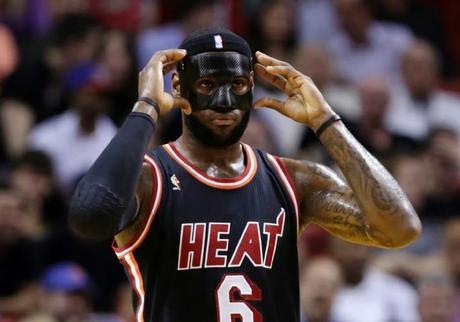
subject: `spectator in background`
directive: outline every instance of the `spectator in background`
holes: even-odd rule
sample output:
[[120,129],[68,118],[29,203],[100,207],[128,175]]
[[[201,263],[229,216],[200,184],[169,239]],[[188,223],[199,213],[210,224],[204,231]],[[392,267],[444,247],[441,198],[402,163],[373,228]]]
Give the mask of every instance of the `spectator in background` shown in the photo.
[[[425,204],[428,191],[429,183],[430,178],[426,174],[426,164],[420,156],[420,154],[414,155],[410,153],[405,154],[399,154],[392,157],[391,164],[391,172],[394,176],[397,182],[398,182],[417,212],[423,217],[423,211]],[[425,228],[423,233],[426,233]]]
[[424,275],[419,279],[418,285],[419,299],[418,308],[420,315],[420,322],[457,322],[460,320],[454,318],[455,303],[454,298],[454,286],[451,279],[446,275],[441,272],[434,272],[430,274]]
[[0,23],[0,46],[1,50],[0,57],[0,97],[2,97],[0,105],[0,163],[7,161],[19,155],[25,147],[27,134],[33,123],[33,116],[29,107],[17,101],[3,99],[4,94],[2,90],[4,81],[13,73],[17,66],[19,59],[19,52],[15,41],[9,29]]
[[449,218],[457,216],[460,212],[460,139],[453,130],[440,129],[432,130],[426,144],[426,148],[423,154],[423,158],[425,162],[425,176],[430,179],[426,182],[427,192],[427,198],[422,213],[422,217],[431,222],[439,223]]
[[320,43],[324,44],[327,40],[337,36],[340,32],[340,28],[336,12],[334,7],[333,0],[304,0],[300,2],[298,9],[299,29],[299,34],[298,34],[300,42],[306,44],[316,44]]
[[18,51],[16,43],[10,31],[7,27],[0,23],[0,48],[2,48],[0,59],[0,85],[5,78],[13,72],[17,65],[18,61]]
[[[177,6],[181,10],[177,10],[179,17],[178,21],[164,25],[154,26],[142,32],[138,35],[136,47],[139,66],[144,66],[150,59],[153,54],[157,51],[172,48],[177,48],[185,36],[194,30],[214,25],[216,22],[216,15],[215,0],[198,0],[192,1],[184,0],[180,0]],[[167,89],[172,88],[168,85]]]
[[28,0],[26,1],[7,1],[6,10],[7,21],[12,25],[18,39],[22,42],[30,42],[26,45],[33,45],[38,40],[43,40],[43,38],[53,28],[53,24],[64,16],[70,14],[83,14],[88,12],[88,0],[74,0],[70,1],[54,0]]
[[429,161],[422,151],[415,153],[401,153],[391,157],[391,171],[397,182],[398,182],[424,223],[424,231],[420,238],[416,242],[409,246],[406,250],[413,253],[422,254],[437,250],[441,246],[440,239],[441,231],[440,226],[442,221],[451,210],[444,208],[437,208],[442,206],[437,203],[436,207],[434,201],[429,201],[439,194],[436,192],[439,188],[440,181],[436,179],[438,171],[437,167]]
[[443,243],[443,257],[447,267],[448,272],[451,276],[453,280],[454,294],[454,317],[453,322],[460,322],[460,219],[457,215],[457,217],[450,220],[446,222],[444,226]]
[[17,159],[13,166],[11,173],[9,182],[12,188],[21,193],[35,204],[39,208],[43,207],[45,198],[51,193],[53,185],[53,167],[51,161],[46,154],[36,151],[27,151],[21,158]]
[[[250,36],[251,47],[255,50],[259,50],[279,59],[287,61],[292,61],[292,57],[293,51],[296,47],[296,24],[292,22],[296,19],[295,10],[295,2],[291,1],[273,0],[263,2],[258,10],[257,18],[252,20],[253,24],[250,29],[252,33]],[[259,109],[260,116],[272,131],[274,142],[279,149],[281,154],[293,156],[298,149],[305,127],[298,123],[283,116],[275,111],[268,109]],[[277,98],[282,99],[286,96],[276,88],[267,84],[263,80],[257,79],[254,95],[255,100],[268,95]]]
[[51,12],[54,19],[60,19],[64,16],[71,14],[78,14],[87,13],[89,8],[89,2],[92,0],[74,0],[70,1],[54,0],[47,0]]
[[460,143],[456,135],[450,130],[440,129],[432,132],[424,148],[415,153],[401,153],[391,156],[391,172],[409,199],[424,223],[424,232],[419,240],[409,246],[408,250],[414,253],[423,254],[439,249],[441,245],[441,228],[446,219],[455,217],[460,211],[460,171]]
[[43,222],[47,229],[55,229],[57,225],[66,225],[66,220],[65,216],[66,212],[66,202],[56,187],[54,177],[54,171],[52,163],[49,157],[44,153],[37,151],[26,151],[23,155],[14,161],[8,180],[8,185],[13,189],[19,192],[34,204],[37,210],[41,212]]
[[409,46],[412,41],[412,34],[404,27],[399,25],[379,23],[373,20],[373,10],[369,1],[363,0],[335,0],[333,2],[339,25],[341,29],[336,35],[330,38],[322,40],[331,51],[337,62],[337,68],[343,79],[354,83],[375,77],[383,77],[390,82],[394,82],[400,80],[398,67],[401,53]]
[[422,141],[426,139],[430,131],[433,127],[438,128],[448,128],[460,135],[460,97],[456,95],[442,91],[438,88],[439,78],[439,62],[436,54],[432,46],[425,42],[421,41],[417,41],[410,46],[403,54],[401,64],[401,71],[403,82],[401,86],[396,86],[393,91],[392,100],[387,121],[390,130],[394,133],[410,137],[416,140]]
[[25,199],[18,193],[11,190],[0,190],[0,261],[2,264],[0,266],[0,320],[19,317],[34,309],[37,303],[37,295],[38,290],[35,283],[41,269],[40,248],[36,240],[40,230],[40,219],[32,204]]
[[295,1],[287,0],[269,0],[263,2],[260,7],[257,14],[256,19],[253,19],[253,25],[250,29],[252,33],[250,36],[250,42],[253,50],[261,51],[279,59],[285,61],[291,61],[293,51],[297,45],[296,32],[297,34],[296,15],[296,5]]
[[334,238],[332,245],[332,251],[342,270],[345,282],[343,287],[339,291],[333,306],[333,317],[339,321],[352,322],[390,322],[394,321],[403,322],[415,322],[419,321],[417,310],[417,295],[415,290],[403,280],[384,272],[375,269],[370,266],[371,252],[369,247],[354,244]]
[[55,25],[51,33],[49,42],[44,50],[38,46],[30,53],[31,57],[25,57],[16,71],[4,83],[4,97],[17,100],[30,106],[33,110],[36,121],[41,121],[48,117],[55,115],[67,108],[64,87],[64,79],[69,69],[73,66],[94,60],[100,43],[101,31],[98,24],[92,17],[81,14],[64,15]]
[[4,163],[12,160],[20,156],[25,150],[27,146],[27,137],[30,130],[33,127],[35,119],[32,111],[30,107],[22,102],[14,99],[4,99],[0,104],[0,126],[1,132],[0,163]]
[[137,79],[138,75],[133,46],[129,38],[128,34],[115,30],[109,30],[105,34],[100,60],[101,64],[106,67],[110,76],[109,96],[110,104],[109,115],[116,124],[120,126],[131,109],[130,107],[133,101],[137,100]]
[[349,126],[350,131],[353,133],[360,143],[364,145],[369,151],[380,159],[385,158],[389,158],[396,151],[404,151],[413,152],[417,147],[416,142],[404,136],[392,134],[388,129],[385,123],[385,119],[389,108],[390,98],[390,89],[387,81],[377,78],[361,81],[358,86],[361,112],[359,118]]
[[46,269],[41,279],[41,285],[44,292],[42,296],[40,306],[49,317],[51,321],[89,321],[88,316],[90,309],[90,301],[91,297],[90,288],[90,278],[83,268],[73,263],[64,262],[58,263]]
[[140,26],[141,18],[141,11],[143,8],[143,0],[100,0],[98,1],[89,1],[89,9],[100,22],[106,27],[124,31],[127,32],[136,32]]
[[[417,277],[423,274],[425,269],[429,269],[433,264],[442,261],[436,253],[442,247],[444,222],[448,222],[445,234],[444,240],[452,240],[456,234],[460,234],[460,229],[455,233],[455,219],[449,220],[458,216],[460,212],[460,146],[458,137],[451,130],[439,129],[432,132],[424,148],[416,153],[400,153],[391,157],[391,171],[424,223],[424,231],[420,238],[400,253],[392,252],[392,254],[386,253],[379,257],[379,266],[386,270],[397,274],[416,283]],[[453,248],[449,253],[449,261],[455,259]],[[424,258],[428,253],[430,257]],[[430,258],[437,259],[433,262]],[[443,265],[436,265],[442,268]]]
[[132,322],[137,321],[133,310],[132,303],[132,294],[130,284],[126,282],[121,284],[117,291],[115,302],[115,309],[114,311],[121,320],[120,322]]
[[346,320],[334,319],[331,315],[332,305],[337,292],[342,282],[342,277],[340,268],[334,260],[326,257],[310,259],[301,270],[300,277],[301,311],[301,322],[338,322]]
[[71,109],[39,124],[31,131],[29,138],[29,144],[31,148],[45,152],[51,157],[56,171],[56,178],[60,188],[66,193],[70,193],[77,181],[88,169],[112,138],[116,131],[116,127],[105,114],[108,107],[107,87],[109,83],[107,71],[99,65],[91,63],[73,67],[66,76],[66,86],[70,94]]
[[348,84],[339,82],[337,73],[336,64],[330,52],[325,46],[318,43],[315,44],[311,43],[295,49],[293,57],[293,65],[298,66],[299,71],[310,77],[321,92],[328,102],[340,116],[350,121],[356,120],[360,116],[359,97],[357,92],[355,86]]
[[376,16],[378,20],[402,24],[406,26],[413,32],[416,37],[427,41],[435,47],[440,53],[442,58],[443,72],[444,76],[450,76],[452,73],[452,64],[448,50],[448,38],[446,33],[445,22],[436,7],[426,1],[408,0],[376,0],[377,5]]
[[121,322],[118,318],[113,315],[100,315],[93,312],[91,306],[91,285],[92,283],[88,274],[82,267],[77,264],[69,262],[62,262],[49,267],[44,273],[41,279],[42,295],[40,296],[38,309],[34,312],[23,319],[19,322],[59,322],[63,321],[68,322]]
[[[445,76],[452,74],[452,69],[448,70],[452,64],[449,60],[447,37],[445,30],[446,21],[443,21],[438,9],[436,6],[428,3],[430,1],[406,0],[366,0],[374,6],[374,15],[379,21],[378,25],[392,28],[398,25],[405,25],[417,37],[428,41],[442,52],[442,56]],[[300,3],[299,11],[300,15],[300,40],[304,43],[323,43],[337,36],[340,32],[340,27],[337,15],[334,7],[333,0],[305,0]],[[449,7],[444,2],[444,7]]]

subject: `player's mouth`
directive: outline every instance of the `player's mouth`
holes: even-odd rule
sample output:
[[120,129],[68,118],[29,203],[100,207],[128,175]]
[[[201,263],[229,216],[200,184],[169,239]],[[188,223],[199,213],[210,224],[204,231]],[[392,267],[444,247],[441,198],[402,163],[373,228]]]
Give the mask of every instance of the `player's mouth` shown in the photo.
[[232,125],[235,121],[235,119],[231,118],[227,118],[224,117],[220,118],[216,118],[212,120],[212,122],[214,125],[221,126],[227,126]]
[[236,112],[235,114],[235,111],[230,111],[226,113],[221,113],[212,111],[214,112],[212,116],[211,117],[211,122],[213,125],[220,126],[229,126],[233,124],[237,121],[238,117]]

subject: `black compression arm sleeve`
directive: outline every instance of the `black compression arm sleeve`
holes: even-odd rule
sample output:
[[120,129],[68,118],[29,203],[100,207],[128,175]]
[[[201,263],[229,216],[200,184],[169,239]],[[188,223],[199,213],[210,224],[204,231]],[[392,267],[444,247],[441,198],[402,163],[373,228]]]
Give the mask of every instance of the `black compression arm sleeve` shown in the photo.
[[109,144],[95,162],[77,186],[72,199],[69,212],[69,222],[73,231],[85,238],[98,239],[111,238],[121,230],[134,218],[136,211],[136,204],[135,195],[137,184],[142,170],[143,158],[148,147],[149,141],[153,134],[155,126],[152,119],[145,113],[132,112]]

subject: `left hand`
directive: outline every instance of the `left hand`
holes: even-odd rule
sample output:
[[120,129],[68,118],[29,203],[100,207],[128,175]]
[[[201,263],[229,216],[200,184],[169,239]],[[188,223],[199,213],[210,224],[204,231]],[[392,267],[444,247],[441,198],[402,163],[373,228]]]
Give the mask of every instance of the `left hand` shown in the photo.
[[273,98],[267,97],[262,98],[255,102],[254,107],[266,107],[271,108],[294,120],[305,124],[315,131],[329,118],[335,113],[325,100],[323,96],[311,79],[295,69],[289,64],[283,61],[278,60],[260,52],[256,52],[256,57],[258,62],[255,66],[256,74],[288,95],[287,100],[283,102]]

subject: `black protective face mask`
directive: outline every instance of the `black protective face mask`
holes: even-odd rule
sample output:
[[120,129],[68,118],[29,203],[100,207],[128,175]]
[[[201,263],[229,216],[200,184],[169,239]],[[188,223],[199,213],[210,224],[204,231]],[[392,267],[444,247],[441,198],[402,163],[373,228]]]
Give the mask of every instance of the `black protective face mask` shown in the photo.
[[[187,57],[178,63],[178,70],[180,82],[180,88],[181,96],[187,99],[190,103],[193,110],[198,110],[213,109],[224,113],[226,109],[234,109],[249,110],[252,106],[252,88],[250,83],[246,92],[242,94],[235,93],[232,88],[232,80],[236,77],[243,77],[250,81],[250,77],[252,69],[252,62],[248,57],[237,52],[206,52]],[[195,81],[203,77],[209,77],[215,79],[217,83],[213,91],[208,95],[197,92],[194,88]]]

